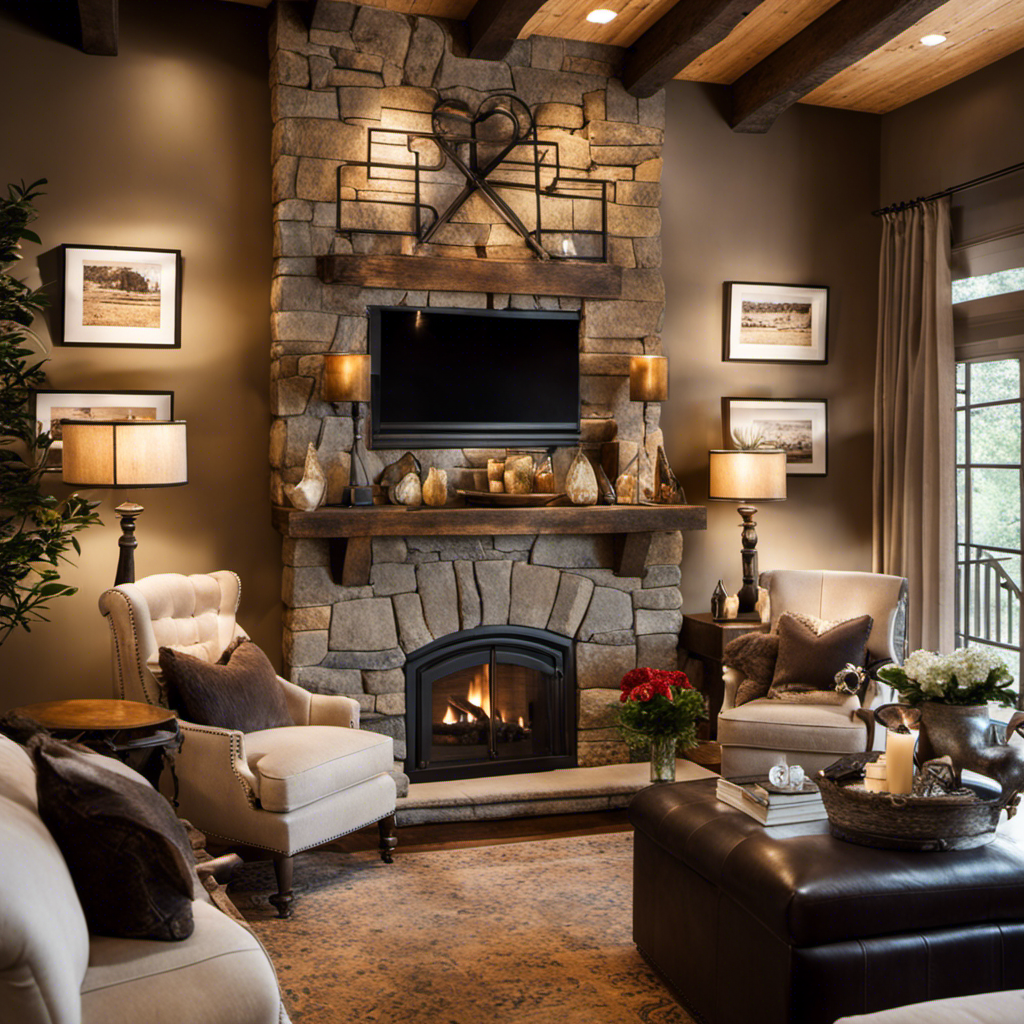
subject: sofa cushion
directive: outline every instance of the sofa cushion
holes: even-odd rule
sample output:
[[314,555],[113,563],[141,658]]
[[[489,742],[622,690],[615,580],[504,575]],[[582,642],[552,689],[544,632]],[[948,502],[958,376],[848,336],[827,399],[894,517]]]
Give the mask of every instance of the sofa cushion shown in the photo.
[[87,926],[68,867],[55,840],[38,815],[35,766],[25,749],[5,736],[0,736],[0,1021],[11,1024],[77,1024],[80,1004],[79,989],[88,964],[89,940]]
[[170,944],[101,937],[93,940],[88,970],[81,988],[82,1024],[139,1024],[158,1020],[194,1024],[277,1024],[279,1017],[279,995],[274,970],[260,943],[248,930],[208,903],[194,904],[195,930],[186,941]]
[[293,724],[282,689],[277,681],[276,672],[264,652],[253,641],[243,640],[225,652],[228,661],[212,664],[205,660],[168,647],[160,647],[159,660],[170,704],[187,720],[202,725],[252,732]]
[[294,810],[393,769],[394,765],[392,738],[371,732],[332,726],[294,726],[256,732],[245,736],[246,760],[259,782],[259,800],[265,810],[281,812]]
[[169,940],[183,939],[193,932],[192,903],[194,892],[193,855],[183,829],[167,801],[139,776],[133,778],[105,766],[107,758],[81,754],[69,745],[45,736],[36,736],[29,744],[36,767],[39,814],[62,850],[90,930],[94,934]]
[[771,686],[778,654],[779,639],[776,634],[748,633],[729,641],[723,652],[723,662],[740,673],[742,680],[737,688],[733,703],[737,706],[767,695]]
[[872,622],[871,615],[866,615],[833,624],[817,622],[806,617],[786,613],[779,618],[778,629],[779,644],[775,670],[769,695],[774,696],[787,692],[834,691],[834,675],[848,663],[863,665]]
[[767,698],[761,698],[723,712],[718,716],[718,741],[724,745],[757,747],[763,749],[783,751],[821,751],[838,754],[864,750],[866,739],[865,725],[854,713],[861,706],[856,696],[847,696],[842,704],[793,704]]

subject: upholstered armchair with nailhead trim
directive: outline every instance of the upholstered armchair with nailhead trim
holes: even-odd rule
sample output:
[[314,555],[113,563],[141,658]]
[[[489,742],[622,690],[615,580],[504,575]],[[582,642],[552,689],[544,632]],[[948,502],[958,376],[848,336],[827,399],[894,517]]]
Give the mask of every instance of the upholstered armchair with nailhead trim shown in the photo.
[[[396,785],[389,772],[394,768],[392,738],[359,730],[359,703],[348,697],[313,694],[278,676],[294,725],[249,733],[180,721],[183,741],[175,760],[180,814],[212,838],[269,852],[275,863],[279,892],[270,898],[282,918],[291,915],[293,856],[378,821],[380,826],[382,859],[390,863],[396,840],[394,836]],[[111,630],[115,698],[167,705],[158,662],[159,647],[168,645],[214,664],[234,638],[247,636],[235,619],[240,596],[240,580],[232,571],[196,575],[158,574],[103,592],[99,604]]]

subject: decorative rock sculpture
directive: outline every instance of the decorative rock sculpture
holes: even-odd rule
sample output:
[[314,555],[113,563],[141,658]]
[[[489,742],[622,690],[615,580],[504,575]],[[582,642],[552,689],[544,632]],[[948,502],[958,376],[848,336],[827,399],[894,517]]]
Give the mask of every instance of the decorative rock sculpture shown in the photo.
[[435,467],[430,467],[427,477],[422,486],[422,500],[426,505],[436,507],[444,506],[447,502],[448,495],[447,486],[447,473],[444,469],[440,470]]
[[637,500],[637,479],[634,464],[638,463],[639,452],[629,462],[625,468],[619,475],[615,483],[616,499],[618,504],[635,504]]
[[410,472],[403,477],[398,483],[389,488],[389,496],[392,503],[410,506],[418,506],[422,504],[422,487],[418,473]]
[[389,489],[394,487],[410,473],[414,473],[419,477],[421,470],[420,463],[411,452],[406,452],[398,461],[386,467],[380,477],[380,484],[384,487]]
[[596,463],[595,470],[601,503],[610,505],[615,504],[617,500],[616,492],[607,475],[603,467],[600,463]]
[[657,449],[657,455],[654,476],[654,500],[659,503],[672,504],[680,504],[685,503],[685,494],[670,466],[663,448],[660,444]]
[[504,476],[504,491],[510,494],[529,494],[533,492],[534,476],[534,466],[532,456],[528,455],[509,456],[505,461]]
[[596,505],[598,498],[598,490],[597,479],[591,464],[580,447],[566,476],[565,493],[573,505]]
[[492,493],[504,493],[504,486],[505,460],[492,459],[488,459],[487,466],[488,490]]
[[554,472],[550,455],[544,457],[539,466],[537,467],[534,478],[534,491],[537,493],[555,493],[555,485]]
[[302,479],[295,485],[286,484],[284,488],[285,495],[295,508],[305,511],[313,511],[321,505],[325,496],[327,485],[327,479],[320,465],[314,445],[310,443],[307,449]]

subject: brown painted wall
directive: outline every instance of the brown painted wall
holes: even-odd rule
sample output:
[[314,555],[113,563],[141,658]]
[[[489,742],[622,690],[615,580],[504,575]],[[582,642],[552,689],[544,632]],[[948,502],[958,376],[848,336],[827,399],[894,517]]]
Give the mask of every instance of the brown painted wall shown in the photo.
[[[667,298],[663,345],[671,360],[671,397],[663,418],[668,453],[692,503],[706,503],[708,449],[722,446],[720,400],[723,396],[825,398],[829,401],[829,457],[827,478],[789,476],[787,502],[762,506],[758,517],[760,568],[871,569],[870,504],[878,223],[870,214],[878,199],[879,119],[873,116],[798,106],[785,113],[765,136],[731,132],[717,109],[717,89],[675,81],[668,86],[663,177],[663,269]],[[721,361],[723,284],[726,279],[830,285],[829,365],[814,366],[729,363]],[[719,576],[733,593],[741,583],[739,518],[732,504],[709,502],[707,532],[685,535],[682,582],[685,612],[706,611]]]
[[[267,453],[271,241],[266,13],[241,5],[194,0],[122,0],[120,55],[115,58],[86,56],[4,16],[0,22],[0,61],[9,84],[3,109],[0,183],[46,176],[50,181],[36,228],[48,249],[65,242],[181,248],[185,261],[181,350],[54,348],[48,370],[50,388],[170,388],[176,392],[176,415],[188,422],[190,483],[185,487],[131,494],[148,508],[138,523],[137,574],[233,568],[244,580],[240,621],[276,662],[280,655],[280,540],[269,524]],[[105,525],[82,536],[83,558],[64,578],[81,589],[77,595],[53,605],[51,621],[0,646],[0,708],[34,700],[109,694],[109,634],[96,606],[98,594],[114,580],[118,530],[112,508],[123,495],[97,490]],[[29,246],[25,266],[29,279],[37,282],[34,247]]]

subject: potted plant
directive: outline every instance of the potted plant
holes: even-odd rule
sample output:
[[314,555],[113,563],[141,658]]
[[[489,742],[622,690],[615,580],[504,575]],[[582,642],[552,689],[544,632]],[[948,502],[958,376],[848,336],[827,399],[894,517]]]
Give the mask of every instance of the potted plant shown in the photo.
[[36,422],[29,408],[32,391],[44,383],[43,361],[30,362],[38,354],[28,347],[34,315],[47,306],[46,296],[13,277],[8,271],[21,258],[20,245],[23,239],[39,243],[39,237],[27,227],[37,216],[33,203],[45,178],[31,184],[9,185],[6,197],[0,195],[0,645],[18,626],[29,632],[33,623],[47,620],[43,613],[54,598],[75,594],[78,589],[60,582],[59,564],[66,561],[69,547],[80,553],[77,533],[100,520],[93,510],[97,504],[76,494],[60,499],[41,490],[46,453],[53,441],[47,433],[36,434]]
[[703,694],[693,689],[685,673],[641,667],[629,671],[621,680],[620,705],[618,709],[618,726],[625,741],[632,746],[649,743],[651,755],[651,782],[669,782],[675,779],[676,748],[687,749],[697,746],[696,723],[707,713]]
[[972,754],[990,746],[990,727],[989,706],[993,704],[1012,708],[1016,706],[1013,678],[1002,658],[991,650],[979,647],[966,647],[944,655],[924,650],[914,651],[902,666],[891,664],[878,669],[878,678],[893,687],[899,694],[902,702],[921,709],[921,734],[918,753],[921,761],[949,754],[957,764],[965,764]]

